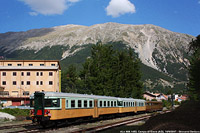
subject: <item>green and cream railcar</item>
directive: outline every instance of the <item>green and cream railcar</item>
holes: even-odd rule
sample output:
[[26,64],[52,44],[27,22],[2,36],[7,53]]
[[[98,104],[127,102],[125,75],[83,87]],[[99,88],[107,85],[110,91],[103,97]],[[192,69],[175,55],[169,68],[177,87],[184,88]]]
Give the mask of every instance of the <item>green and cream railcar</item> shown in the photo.
[[145,111],[145,100],[136,99],[128,98],[119,98],[118,101],[120,103],[119,106],[119,113],[133,112],[137,113],[139,111]]
[[86,117],[90,117],[97,118],[102,115],[116,114],[120,113],[135,112],[142,111],[146,111],[145,100],[128,98],[122,98],[105,96],[91,95],[79,94],[69,93],[47,92],[36,92],[30,96],[30,101],[32,109],[31,110],[31,116],[33,120],[43,124],[47,121],[52,120],[58,120],[75,118]]

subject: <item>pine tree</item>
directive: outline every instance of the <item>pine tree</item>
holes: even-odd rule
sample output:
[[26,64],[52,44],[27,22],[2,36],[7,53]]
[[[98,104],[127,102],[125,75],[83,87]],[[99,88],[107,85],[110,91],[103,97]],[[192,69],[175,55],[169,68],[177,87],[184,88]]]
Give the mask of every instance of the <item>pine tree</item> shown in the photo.
[[62,82],[61,86],[62,92],[77,93],[77,83],[78,77],[76,67],[74,65],[70,65],[66,71],[62,74],[61,82]]
[[117,51],[112,49],[114,48],[110,45],[102,45],[101,43],[97,43],[99,44],[93,46],[91,52],[92,53],[91,57],[87,59],[85,63],[83,65],[83,70],[82,70],[80,75],[81,79],[84,83],[85,90],[89,90],[92,94],[102,95],[113,96],[122,97],[126,97],[141,98],[142,96],[142,84],[140,80],[141,79],[141,75],[139,63],[139,62],[140,61],[133,56],[133,52],[130,48],[129,51]]
[[199,35],[196,40],[192,41],[190,44],[190,49],[193,53],[192,52],[192,56],[190,60],[189,75],[189,85],[188,83],[189,89],[189,94],[191,99],[196,100],[200,100],[200,35]]

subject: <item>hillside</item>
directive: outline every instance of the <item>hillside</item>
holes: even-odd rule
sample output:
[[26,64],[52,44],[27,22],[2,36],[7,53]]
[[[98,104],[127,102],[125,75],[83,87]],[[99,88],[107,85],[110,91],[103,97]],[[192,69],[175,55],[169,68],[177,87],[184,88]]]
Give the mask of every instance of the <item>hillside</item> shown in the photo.
[[143,81],[145,81],[145,88],[158,90],[162,88],[173,88],[174,86],[178,86],[178,90],[185,87],[184,86],[187,80],[187,67],[189,64],[187,52],[189,43],[194,37],[186,34],[176,33],[154,25],[132,25],[113,23],[107,23],[103,24],[99,24],[91,26],[68,25],[49,28],[31,30],[24,32],[12,32],[0,34],[0,56],[3,56],[7,59],[54,59],[61,60],[62,69],[71,64],[76,64],[80,68],[85,59],[90,56],[90,47],[100,41],[104,44],[112,44],[118,50],[124,49],[131,47],[135,53],[142,61]]

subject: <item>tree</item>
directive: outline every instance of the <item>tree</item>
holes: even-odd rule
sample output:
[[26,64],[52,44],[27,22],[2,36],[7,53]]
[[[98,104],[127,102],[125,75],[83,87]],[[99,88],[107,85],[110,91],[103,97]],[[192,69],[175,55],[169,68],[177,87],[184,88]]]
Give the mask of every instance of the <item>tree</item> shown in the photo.
[[77,83],[78,77],[77,73],[76,68],[74,65],[70,65],[66,71],[62,73],[61,79],[62,85],[61,83],[61,88],[62,92],[67,92],[72,93],[73,91],[73,93],[77,92]]
[[101,43],[97,43],[99,44],[93,46],[91,52],[92,53],[91,57],[87,59],[85,63],[83,65],[83,69],[81,72],[80,76],[84,83],[86,90],[90,90],[91,94],[102,95],[112,96],[123,97],[127,97],[142,98],[142,88],[143,86],[141,80],[140,82],[141,76],[141,75],[139,63],[140,61],[133,56],[133,52],[130,48],[129,51],[117,51],[112,49],[114,48],[110,45],[102,45]]
[[198,36],[197,36],[196,40],[193,40],[190,44],[190,51],[192,51],[192,55],[190,60],[189,73],[189,85],[188,83],[189,89],[189,94],[191,99],[196,100],[200,100],[200,35]]
[[112,95],[112,72],[113,60],[114,50],[113,50],[111,45],[102,45],[101,43],[97,43],[99,44],[93,46],[91,50],[91,58],[88,58],[84,64],[83,65],[83,69],[81,72],[80,76],[81,78],[84,82],[86,89],[91,91],[92,94],[105,95]]
[[143,91],[142,92],[143,85],[141,81],[140,82],[141,76],[140,67],[139,65],[140,61],[133,56],[133,52],[130,48],[128,51],[124,51],[118,52],[117,60],[118,60],[117,64],[117,68],[115,78],[116,76],[116,81],[115,83],[117,86],[116,90],[118,90],[116,94],[114,94],[120,97],[129,97],[138,98],[142,98],[142,95]]

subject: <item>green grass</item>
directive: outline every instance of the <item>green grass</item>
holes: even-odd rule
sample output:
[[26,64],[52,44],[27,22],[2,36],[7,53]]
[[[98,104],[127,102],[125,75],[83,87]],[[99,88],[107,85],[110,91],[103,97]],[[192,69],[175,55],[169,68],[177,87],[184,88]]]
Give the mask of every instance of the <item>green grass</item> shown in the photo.
[[4,108],[6,109],[0,109],[0,113],[1,112],[7,113],[16,117],[19,116],[29,116],[30,110],[28,109],[21,109],[15,108],[17,109]]

